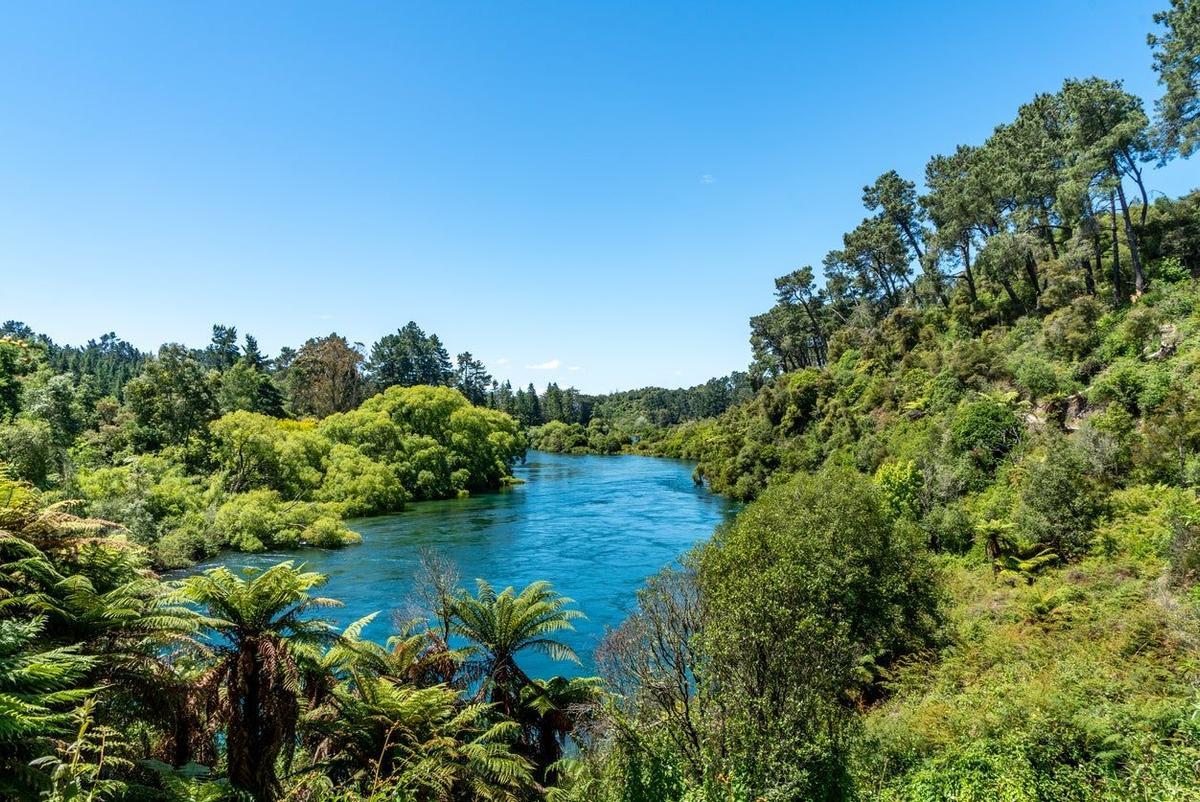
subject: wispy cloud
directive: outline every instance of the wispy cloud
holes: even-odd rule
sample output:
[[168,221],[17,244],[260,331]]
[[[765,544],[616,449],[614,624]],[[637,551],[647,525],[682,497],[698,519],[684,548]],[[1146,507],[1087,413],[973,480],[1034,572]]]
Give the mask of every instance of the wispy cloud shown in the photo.
[[582,370],[583,368],[581,366],[575,365],[571,365],[573,366],[568,366],[568,370],[572,372],[577,372]]
[[710,174],[705,174],[700,177],[700,183],[705,184],[712,184],[715,182],[715,178]]
[[561,364],[561,360],[556,357],[545,362],[535,364],[527,365],[526,368],[532,370],[554,370],[559,368]]
[[510,361],[508,357],[501,357],[496,360],[496,364],[501,366],[509,364]]

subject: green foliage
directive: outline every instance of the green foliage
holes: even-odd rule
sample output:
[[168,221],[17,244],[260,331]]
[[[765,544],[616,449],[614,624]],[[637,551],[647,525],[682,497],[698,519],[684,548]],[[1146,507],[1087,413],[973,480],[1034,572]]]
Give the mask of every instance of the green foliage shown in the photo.
[[865,795],[888,800],[935,799],[1092,800],[1193,798],[1196,774],[1188,762],[1200,754],[1194,717],[1196,698],[1184,674],[1162,670],[1163,665],[1178,665],[1187,649],[1177,638],[1181,627],[1190,627],[1186,611],[1165,611],[1155,599],[1154,572],[1137,563],[1090,562],[1045,573],[1031,587],[996,585],[976,568],[955,567],[954,644],[935,661],[919,660],[905,666],[895,679],[896,696],[868,715],[857,755],[860,787]]
[[219,720],[226,728],[226,762],[231,782],[259,799],[273,799],[281,794],[276,762],[281,755],[287,761],[295,747],[294,734],[299,721],[302,701],[298,678],[309,648],[331,642],[333,634],[325,622],[306,613],[335,603],[309,594],[326,580],[323,575],[298,570],[288,561],[261,572],[249,572],[245,579],[222,567],[183,580],[179,587],[179,597],[202,608],[209,631],[214,662],[200,691],[210,695]]
[[720,686],[727,717],[721,736],[731,755],[722,769],[737,775],[755,795],[768,794],[782,798],[838,798],[847,792],[846,760],[855,722],[846,701],[868,697],[873,691],[865,665],[883,666],[925,645],[936,627],[938,600],[934,571],[921,546],[894,527],[872,483],[846,472],[828,471],[799,478],[769,491],[749,507],[701,553],[700,587],[709,614],[700,641],[708,660],[703,680]]
[[980,398],[961,405],[955,414],[950,425],[950,442],[957,453],[969,456],[979,465],[987,469],[993,468],[997,463],[1016,443],[1020,436],[1021,426],[1016,414],[1009,405],[991,398]]
[[1079,450],[1067,441],[1055,439],[1048,445],[1044,457],[1027,460],[1022,464],[1026,472],[1019,491],[1015,521],[1024,542],[1050,549],[1059,556],[1069,558],[1082,556],[1090,550],[1093,525],[1102,510],[1102,493],[1087,471],[1087,466]]
[[38,787],[48,779],[29,766],[29,761],[43,750],[51,748],[51,739],[69,731],[72,723],[71,709],[96,691],[92,688],[80,687],[93,660],[79,654],[76,647],[43,648],[36,642],[45,629],[45,618],[21,620],[0,619],[0,759],[0,793],[15,798],[33,798]]
[[924,485],[924,477],[913,461],[886,463],[875,473],[875,482],[878,488],[884,505],[894,517],[915,520],[921,517]]
[[1170,390],[1170,377],[1159,364],[1145,363],[1131,357],[1124,357],[1114,361],[1093,383],[1089,391],[1089,401],[1094,404],[1119,403],[1135,417],[1152,412],[1165,400]]
[[208,423],[219,415],[219,408],[216,393],[216,375],[208,372],[182,345],[163,345],[155,359],[148,362],[139,376],[128,384],[125,389],[128,407],[133,417],[132,439],[136,447],[143,452],[156,450],[168,446],[188,446],[196,439],[206,440]]
[[1157,132],[1161,157],[1165,160],[1177,153],[1185,157],[1191,155],[1200,143],[1200,33],[1200,10],[1194,0],[1171,0],[1169,9],[1155,14],[1154,22],[1165,27],[1163,31],[1148,35],[1148,42],[1154,50],[1154,67],[1165,90],[1162,98],[1157,101]]

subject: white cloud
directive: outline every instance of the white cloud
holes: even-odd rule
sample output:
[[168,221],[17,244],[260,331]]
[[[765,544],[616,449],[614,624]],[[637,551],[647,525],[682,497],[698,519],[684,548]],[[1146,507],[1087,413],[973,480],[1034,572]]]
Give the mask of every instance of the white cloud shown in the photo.
[[710,174],[705,174],[700,177],[700,183],[705,184],[711,184],[715,182],[715,178]]
[[526,365],[527,369],[534,370],[554,370],[559,368],[562,362],[556,357],[545,362],[536,364]]
[[496,365],[507,365],[510,361],[508,357],[501,357],[496,360]]
[[568,370],[572,372],[577,372],[582,370],[582,367],[577,365],[573,365],[568,367]]

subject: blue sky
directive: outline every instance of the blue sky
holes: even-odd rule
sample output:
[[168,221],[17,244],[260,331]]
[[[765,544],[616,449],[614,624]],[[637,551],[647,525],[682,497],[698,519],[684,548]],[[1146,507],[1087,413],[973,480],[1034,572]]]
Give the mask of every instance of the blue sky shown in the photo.
[[[560,381],[594,392],[653,384],[686,386],[747,365],[748,317],[770,306],[773,277],[821,258],[861,216],[861,187],[887,168],[918,179],[929,155],[981,140],[1035,92],[1053,90],[1069,75],[1119,78],[1148,101],[1158,94],[1145,37],[1158,2],[852,3],[545,3],[37,3],[6,7],[0,49],[0,317],[21,319],[61,341],[79,342],[111,329],[145,349],[168,340],[203,345],[214,321],[236,325],[271,350],[334,330],[366,344],[412,319],[516,383]],[[1154,172],[1150,185],[1172,195],[1200,184],[1196,160]]]

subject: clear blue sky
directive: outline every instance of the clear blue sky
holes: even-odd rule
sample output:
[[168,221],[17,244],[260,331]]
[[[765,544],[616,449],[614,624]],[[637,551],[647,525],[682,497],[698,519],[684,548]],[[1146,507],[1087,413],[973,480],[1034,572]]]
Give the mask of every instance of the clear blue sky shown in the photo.
[[[773,277],[821,258],[861,216],[861,186],[889,167],[918,179],[928,155],[980,140],[1036,92],[1054,90],[1066,76],[1120,77],[1147,101],[1158,95],[1145,36],[1162,1],[976,3],[547,2],[535,3],[55,2],[8,5],[0,31],[0,318],[19,318],[60,341],[79,342],[111,329],[145,349],[167,340],[202,345],[215,321],[254,333],[269,351],[333,330],[366,344],[413,318],[456,350],[470,349],[498,375],[518,382],[559,380],[593,392],[653,384],[688,385],[747,365],[748,317],[770,306]],[[1174,195],[1200,183],[1195,159],[1152,174],[1152,187]]]

